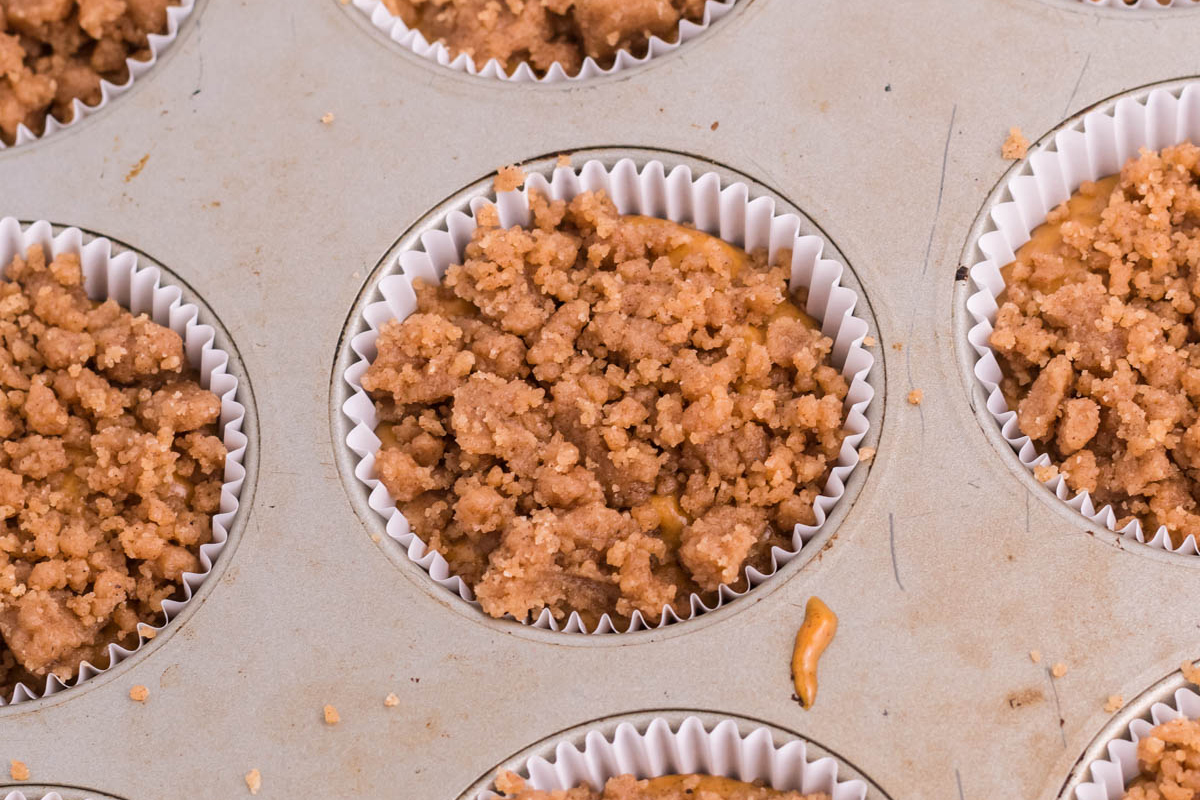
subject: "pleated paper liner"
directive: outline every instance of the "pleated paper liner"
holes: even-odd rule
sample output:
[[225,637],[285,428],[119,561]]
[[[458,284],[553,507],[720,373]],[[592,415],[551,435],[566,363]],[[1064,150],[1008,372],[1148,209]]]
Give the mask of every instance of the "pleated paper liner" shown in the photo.
[[[831,357],[850,387],[845,403],[847,433],[840,454],[814,507],[816,525],[795,527],[790,549],[773,548],[770,568],[766,573],[747,567],[743,591],[722,585],[712,606],[692,594],[687,620],[721,606],[760,585],[799,554],[801,547],[822,529],[830,512],[844,495],[846,482],[858,462],[857,448],[870,427],[864,413],[875,392],[866,380],[875,358],[861,346],[869,326],[853,313],[859,298],[853,290],[840,285],[844,265],[822,257],[823,239],[800,233],[801,221],[795,214],[777,213],[771,197],[750,198],[749,186],[737,182],[723,188],[715,172],[696,176],[682,165],[667,173],[662,163],[651,160],[640,169],[631,159],[622,159],[609,170],[601,161],[587,161],[579,170],[559,165],[548,178],[536,172],[528,177],[523,190],[504,193],[494,199],[503,228],[529,223],[528,193],[536,189],[556,199],[569,199],[586,190],[606,190],[622,214],[642,214],[688,223],[746,249],[768,248],[772,258],[780,249],[793,249],[790,289],[809,288],[807,312],[821,323],[823,333],[835,342]],[[342,409],[353,425],[345,443],[358,457],[353,474],[370,490],[368,505],[386,521],[386,531],[437,584],[477,607],[469,585],[451,572],[445,559],[414,533],[373,470],[380,442],[373,432],[378,423],[376,408],[359,381],[376,355],[378,332],[391,319],[404,319],[417,308],[412,280],[439,282],[448,266],[459,262],[476,226],[475,215],[492,200],[481,196],[471,200],[469,212],[449,211],[439,228],[421,235],[421,246],[397,254],[399,270],[380,279],[372,302],[362,312],[366,328],[349,342],[357,359],[343,374],[353,393]],[[521,621],[548,630],[589,633],[629,632],[654,627],[637,611],[624,632],[605,614],[591,631],[576,612],[560,623],[546,609],[537,619]],[[657,628],[682,621],[669,607],[665,607]]]
[[[228,451],[219,510],[212,518],[212,542],[199,547],[199,558],[203,571],[183,575],[183,599],[163,601],[164,621],[157,626],[144,624],[138,629],[153,628],[159,632],[181,611],[208,576],[227,541],[230,528],[239,508],[239,497],[246,473],[242,462],[248,441],[242,430],[246,411],[238,397],[238,379],[227,371],[230,358],[226,352],[214,346],[215,329],[199,320],[198,306],[184,302],[179,288],[163,283],[164,275],[156,266],[139,267],[136,254],[127,251],[116,253],[107,239],[97,238],[85,242],[83,232],[71,227],[55,235],[50,223],[40,220],[23,229],[16,219],[0,218],[0,269],[6,268],[15,254],[24,254],[32,244],[42,244],[48,259],[63,252],[79,254],[87,293],[94,300],[110,298],[135,314],[146,313],[153,321],[178,333],[183,339],[187,362],[200,373],[200,384],[221,398],[220,434]],[[15,703],[55,694],[104,672],[136,652],[149,639],[139,634],[139,644],[131,650],[115,644],[108,646],[109,665],[103,668],[83,661],[75,678],[65,683],[51,674],[40,688],[18,684],[11,699],[0,697],[0,704]]]
[[[1003,374],[989,342],[999,305],[997,300],[1006,287],[1000,269],[1014,260],[1017,249],[1029,240],[1033,229],[1043,223],[1051,210],[1069,198],[1084,181],[1093,181],[1118,173],[1128,160],[1137,156],[1141,146],[1156,150],[1188,141],[1200,144],[1200,85],[1190,83],[1181,89],[1156,89],[1101,106],[1030,152],[1025,167],[1007,182],[1006,189],[988,211],[989,225],[975,243],[983,258],[969,270],[975,291],[967,300],[967,308],[975,323],[968,333],[968,340],[977,355],[973,373],[987,393],[986,409],[1000,427],[1000,432],[1028,470],[1052,463],[1018,427],[1016,411],[1010,409],[998,386]],[[1097,509],[1088,492],[1073,493],[1060,475],[1043,484],[1059,498],[1090,521],[1117,532],[1117,516],[1109,505]],[[1164,526],[1148,534],[1136,520],[1121,528],[1119,534],[1159,549],[1192,555],[1200,554],[1195,538],[1190,535],[1176,548]]]
[[47,114],[44,130],[40,137],[23,124],[18,127],[13,146],[0,141],[0,151],[10,147],[15,147],[44,139],[61,130],[74,126],[87,117],[103,109],[112,101],[132,88],[135,80],[146,74],[157,62],[162,52],[177,38],[180,26],[193,11],[195,0],[182,0],[178,6],[167,6],[167,31],[161,34],[151,33],[147,35],[148,45],[151,55],[149,59],[142,61],[132,58],[127,58],[128,77],[124,83],[118,84],[102,79],[100,83],[101,99],[96,105],[88,105],[76,97],[72,104],[73,113],[69,122],[61,122],[51,114]]
[[392,15],[380,0],[353,0],[353,5],[367,15],[373,25],[395,42],[421,57],[460,73],[516,83],[555,83],[565,81],[580,81],[603,76],[613,75],[675,51],[702,33],[732,10],[736,0],[707,0],[702,18],[697,22],[681,20],[674,41],[667,41],[657,36],[651,36],[646,54],[638,56],[627,50],[619,51],[611,67],[604,67],[588,56],[577,74],[571,75],[557,62],[540,78],[528,62],[523,62],[509,75],[499,61],[493,58],[479,66],[466,52],[455,55],[440,41],[429,42],[419,30],[409,27],[398,17]]

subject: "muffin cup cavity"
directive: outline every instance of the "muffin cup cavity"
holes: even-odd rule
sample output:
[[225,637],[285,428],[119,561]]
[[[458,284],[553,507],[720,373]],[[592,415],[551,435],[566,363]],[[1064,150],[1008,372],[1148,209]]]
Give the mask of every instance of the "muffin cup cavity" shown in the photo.
[[125,59],[129,74],[125,83],[118,84],[102,79],[100,83],[101,99],[96,105],[87,105],[77,97],[72,103],[73,114],[69,122],[62,122],[48,112],[44,130],[40,137],[23,124],[18,127],[14,143],[9,146],[0,140],[0,151],[42,140],[61,130],[74,126],[86,117],[102,110],[113,100],[131,89],[136,79],[147,73],[158,61],[161,54],[177,37],[181,26],[188,16],[193,12],[196,0],[180,0],[179,6],[167,6],[167,28],[165,33],[159,34],[151,33],[146,36],[151,57],[143,62],[132,57]]
[[[1144,147],[1157,151],[1187,140],[1200,143],[1200,85],[1189,83],[1180,90],[1155,89],[1137,96],[1124,97],[1088,113],[1034,148],[986,209],[985,227],[974,243],[975,257],[983,257],[969,270],[974,290],[965,305],[974,322],[967,337],[977,357],[972,371],[987,394],[986,410],[999,426],[1001,435],[1016,453],[1021,464],[1029,471],[1052,462],[1019,428],[1016,410],[1010,409],[999,387],[1003,372],[989,342],[1005,283],[1000,269],[1014,260],[1017,249],[1031,238],[1032,229],[1043,223],[1051,210],[1069,198],[1083,183],[1115,174]],[[1174,547],[1165,525],[1148,534],[1137,519],[1117,530],[1117,517],[1111,506],[1096,507],[1087,490],[1073,494],[1060,474],[1043,483],[1054,495],[1091,522],[1154,548],[1190,555],[1200,554],[1195,537],[1189,535],[1178,547]]]
[[1147,713],[1131,721],[1124,732],[1107,743],[1105,750],[1106,756],[1098,758],[1089,765],[1087,772],[1090,779],[1079,783],[1067,800],[1122,800],[1128,783],[1141,774],[1137,753],[1137,743],[1156,726],[1174,719],[1183,718],[1195,719],[1200,718],[1200,695],[1191,689],[1185,687],[1177,689],[1174,693],[1151,705]]
[[[751,198],[748,185],[736,182],[724,187],[715,172],[695,176],[687,166],[679,166],[668,172],[660,161],[651,160],[640,170],[632,159],[621,159],[610,169],[599,161],[588,161],[578,170],[558,165],[549,177],[530,173],[523,190],[500,193],[494,200],[502,228],[530,223],[529,192],[537,190],[555,199],[569,199],[585,191],[606,190],[621,214],[639,214],[694,224],[699,229],[748,250],[763,247],[773,259],[778,250],[792,248],[790,289],[809,288],[806,311],[821,323],[823,333],[835,342],[830,358],[850,386],[844,405],[847,433],[836,463],[814,505],[816,525],[795,527],[791,549],[773,548],[770,571],[745,568],[746,588],[740,592],[727,585],[721,586],[711,607],[695,594],[690,597],[690,613],[682,618],[666,607],[657,626],[635,611],[627,630],[621,631],[607,613],[591,631],[576,612],[560,622],[547,609],[528,624],[547,630],[583,633],[624,633],[676,623],[718,608],[760,585],[797,556],[804,545],[822,529],[832,509],[844,496],[847,479],[858,462],[857,449],[870,427],[865,412],[875,393],[867,378],[875,358],[861,346],[869,326],[853,313],[859,298],[854,291],[839,284],[845,268],[839,262],[822,258],[823,239],[801,233],[801,220],[794,214],[777,213],[772,197]],[[342,374],[352,393],[341,408],[353,426],[344,441],[357,457],[353,475],[369,489],[368,506],[386,521],[386,531],[437,584],[477,607],[470,586],[451,572],[445,559],[415,534],[382,483],[375,476],[374,464],[381,442],[374,432],[379,418],[373,402],[361,385],[361,378],[376,355],[376,342],[382,325],[393,319],[404,319],[416,310],[415,278],[438,283],[448,266],[459,262],[476,226],[476,214],[493,200],[479,195],[470,202],[470,214],[455,210],[446,215],[440,228],[422,234],[420,247],[400,252],[386,268],[395,271],[378,281],[373,301],[364,306],[360,330],[348,343],[356,360]]]
[[[158,625],[143,622],[138,631],[152,628],[157,635],[184,608],[207,577],[229,538],[229,533],[239,509],[239,498],[247,472],[243,464],[248,440],[242,429],[247,410],[239,400],[239,381],[229,370],[230,355],[215,346],[216,330],[200,321],[198,306],[183,301],[181,289],[163,283],[163,274],[156,266],[139,267],[137,256],[131,252],[114,252],[111,241],[99,237],[86,242],[80,229],[67,228],[56,235],[49,222],[39,221],[24,228],[13,217],[0,219],[0,265],[6,266],[15,255],[25,253],[31,245],[41,244],[49,258],[64,253],[76,253],[80,257],[86,293],[94,300],[112,299],[136,315],[146,313],[153,321],[181,335],[189,364],[200,373],[200,385],[217,395],[222,402],[218,426],[227,452],[219,510],[212,518],[213,541],[198,548],[203,572],[183,574],[183,599],[163,601],[163,621]],[[140,632],[138,645],[131,650],[113,643],[107,647],[109,666],[102,668],[83,661],[75,678],[65,683],[51,674],[41,688],[18,684],[11,699],[0,697],[0,705],[13,704],[58,693],[107,671],[136,652],[150,639]]]
[[650,37],[646,54],[638,56],[627,50],[618,51],[613,64],[606,68],[590,57],[585,58],[579,72],[571,76],[557,61],[543,76],[538,76],[528,62],[522,62],[510,75],[494,57],[481,66],[467,53],[455,54],[441,41],[429,42],[419,30],[407,26],[401,18],[392,15],[380,0],[353,0],[353,5],[367,16],[373,26],[416,55],[460,73],[516,83],[538,83],[542,84],[577,81],[616,74],[624,70],[645,64],[653,59],[673,52],[708,29],[712,24],[732,11],[736,0],[707,0],[701,21],[681,20],[674,42],[656,36]]
[[[581,747],[565,741],[556,746],[552,760],[536,755],[514,770],[534,788],[541,791],[566,790],[585,783],[597,789],[614,776],[628,773],[642,779],[681,774],[706,774],[748,782],[761,781],[774,790],[808,793],[826,792],[835,800],[866,800],[868,783],[856,778],[839,780],[839,762],[830,755],[808,761],[806,742],[795,740],[777,746],[770,730],[760,727],[743,736],[735,722],[726,719],[708,730],[698,717],[687,717],[675,729],[667,719],[658,716],[642,729],[625,721],[609,737],[598,731],[589,731]],[[500,796],[489,788],[471,796],[469,800],[498,800]]]

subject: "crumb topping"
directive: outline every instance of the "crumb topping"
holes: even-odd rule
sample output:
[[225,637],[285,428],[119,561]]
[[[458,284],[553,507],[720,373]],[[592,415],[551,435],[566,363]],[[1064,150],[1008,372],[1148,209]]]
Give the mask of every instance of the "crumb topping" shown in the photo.
[[779,791],[757,784],[747,783],[726,778],[704,775],[671,775],[641,780],[627,774],[609,778],[602,791],[593,790],[585,784],[571,790],[546,792],[528,788],[522,778],[514,773],[506,772],[497,776],[495,783],[497,788],[507,800],[831,800],[830,795],[823,793],[802,794],[794,791]]

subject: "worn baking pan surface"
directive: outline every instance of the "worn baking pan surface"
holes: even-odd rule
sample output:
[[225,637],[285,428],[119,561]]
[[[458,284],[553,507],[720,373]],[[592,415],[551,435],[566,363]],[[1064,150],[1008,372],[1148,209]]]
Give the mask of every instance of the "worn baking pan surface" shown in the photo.
[[[1081,110],[1130,88],[1192,76],[1200,12],[1129,12],[1047,0],[924,0],[827,4],[748,0],[680,51],[614,77],[570,86],[515,86],[453,73],[396,47],[356,9],[333,0],[199,3],[160,63],[103,111],[41,142],[0,152],[1,214],[79,226],[137,247],[185,281],[226,327],[258,407],[250,450],[258,465],[239,530],[185,616],[137,655],[78,689],[0,710],[0,758],[26,761],[34,784],[79,787],[122,798],[243,796],[247,770],[262,771],[261,798],[319,795],[456,799],[495,767],[563,729],[640,712],[756,720],[836,754],[890,797],[1055,797],[1110,716],[1102,707],[1111,693],[1131,700],[1198,653],[1195,623],[1200,557],[1183,558],[1098,534],[1030,478],[974,404],[959,267],[974,262],[967,245],[980,210],[1008,168],[998,149],[1013,124],[1035,140]],[[827,547],[720,611],[638,637],[550,635],[482,618],[370,535],[331,415],[347,317],[372,272],[397,241],[431,210],[500,165],[572,150],[643,147],[741,173],[808,216],[842,255],[875,321],[878,454]],[[788,669],[792,639],[813,593],[841,615],[841,629],[822,662],[820,698],[808,713],[792,701]],[[127,697],[135,683],[151,690],[144,705]],[[325,703],[340,710],[338,726],[321,721]],[[1054,681],[1046,668],[1060,661],[1069,671]],[[905,402],[912,388],[925,391],[920,407]]]

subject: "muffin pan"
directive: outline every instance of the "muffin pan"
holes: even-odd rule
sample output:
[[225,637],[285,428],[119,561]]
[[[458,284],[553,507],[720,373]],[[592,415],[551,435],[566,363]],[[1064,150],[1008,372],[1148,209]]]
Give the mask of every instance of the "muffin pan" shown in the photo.
[[[674,52],[612,77],[548,86],[479,79],[419,58],[382,36],[356,7],[329,0],[275,4],[199,2],[164,59],[111,107],[45,139],[0,152],[1,215],[80,226],[131,244],[172,269],[222,320],[258,400],[240,541],[224,551],[196,601],[152,643],[111,671],[49,697],[0,709],[0,760],[21,759],[33,773],[27,787],[74,786],[121,798],[249,796],[242,776],[260,769],[263,798],[315,795],[458,799],[534,743],[580,742],[593,725],[643,711],[677,722],[694,713],[713,726],[725,718],[804,740],[890,797],[1057,797],[1113,716],[1102,709],[1109,694],[1135,698],[1197,651],[1197,633],[1185,611],[1200,600],[1200,559],[1152,549],[1093,526],[1022,472],[991,418],[981,417],[968,340],[972,225],[1011,166],[998,153],[1011,125],[1036,142],[1081,111],[1133,90],[1190,78],[1200,15],[1191,10],[1101,9],[1076,0],[827,4],[740,0],[725,19]],[[344,328],[373,271],[399,240],[429,225],[442,205],[504,164],[555,157],[618,159],[629,148],[649,148],[712,171],[742,174],[810,219],[861,288],[859,312],[873,318],[876,455],[818,547],[747,596],[686,623],[624,636],[578,636],[490,620],[433,584],[375,531],[337,435]],[[841,616],[841,628],[822,661],[820,697],[808,713],[793,701],[788,669],[792,641],[812,593]],[[336,727],[321,721],[325,703],[341,712]],[[151,691],[144,705],[128,699],[135,683]]]

